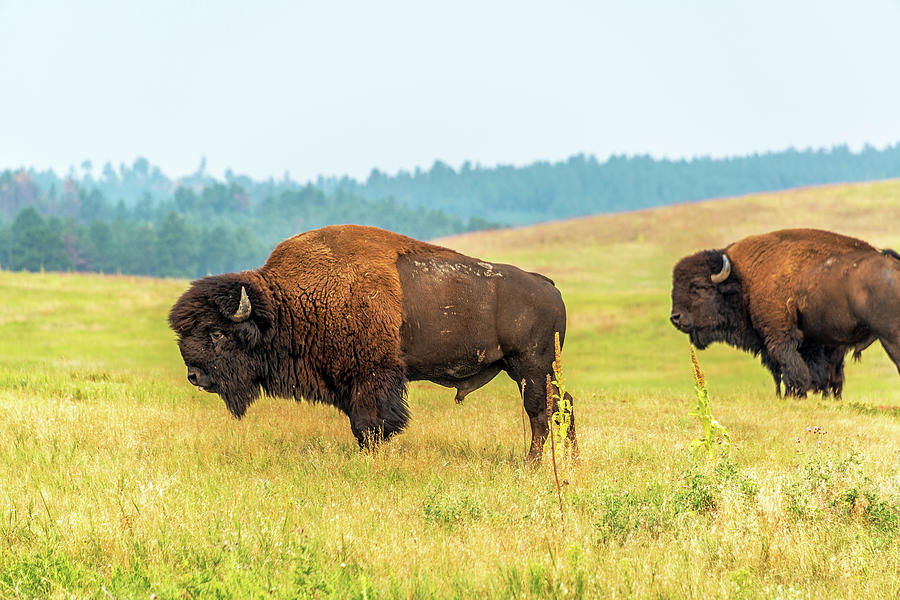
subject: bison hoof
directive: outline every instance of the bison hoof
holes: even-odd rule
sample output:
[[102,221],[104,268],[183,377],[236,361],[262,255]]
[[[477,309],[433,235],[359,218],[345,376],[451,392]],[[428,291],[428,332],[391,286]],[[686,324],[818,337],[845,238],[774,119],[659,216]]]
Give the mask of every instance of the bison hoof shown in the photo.
[[373,450],[386,439],[382,430],[377,428],[376,428],[359,431],[353,431],[361,450]]
[[536,467],[540,465],[542,461],[542,452],[536,452],[532,451],[528,453],[525,459],[526,465],[530,467]]

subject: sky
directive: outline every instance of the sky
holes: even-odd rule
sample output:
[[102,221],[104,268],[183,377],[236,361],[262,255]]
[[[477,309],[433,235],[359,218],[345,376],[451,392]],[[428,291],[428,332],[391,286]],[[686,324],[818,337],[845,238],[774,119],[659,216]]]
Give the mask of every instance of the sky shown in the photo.
[[490,2],[486,0],[362,2],[109,1],[0,0],[0,169],[24,166],[63,172],[89,158],[98,172],[105,161],[131,163],[141,155],[173,177],[194,172],[205,155],[210,174],[221,175],[226,168],[258,178],[288,174],[297,181],[340,174],[364,179],[373,168],[389,173],[428,167],[437,159],[457,167],[466,160],[486,166],[562,159],[580,152],[604,159],[613,154],[648,154],[657,157],[729,156],[795,147],[886,145],[900,141],[900,0],[758,0],[754,2],[680,1]]

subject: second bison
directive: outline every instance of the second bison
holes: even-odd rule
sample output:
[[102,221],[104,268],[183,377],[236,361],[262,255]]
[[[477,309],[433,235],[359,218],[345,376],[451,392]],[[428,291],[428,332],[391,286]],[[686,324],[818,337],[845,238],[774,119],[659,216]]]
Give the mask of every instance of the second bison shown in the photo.
[[892,250],[880,251],[863,241],[828,231],[809,229],[792,229],[751,236],[720,249],[702,251],[684,258],[674,267],[673,278],[671,322],[701,349],[713,342],[724,342],[762,356],[763,363],[773,372],[777,385],[782,377],[788,393],[803,396],[808,390],[840,392],[843,381],[843,359],[849,348],[859,352],[877,339],[900,371],[900,257]]
[[192,384],[222,397],[231,413],[240,418],[259,393],[329,403],[348,415],[352,432],[361,445],[399,432],[407,425],[406,381],[427,380],[457,389],[457,402],[504,370],[519,386],[524,379],[524,407],[531,421],[532,439],[529,457],[538,461],[549,428],[544,384],[554,358],[554,332],[565,335],[566,315],[561,295],[549,278],[508,265],[482,261],[451,250],[371,227],[347,225],[326,227],[295,236],[278,245],[264,265],[256,270],[207,277],[194,282],[171,309],[169,318]]

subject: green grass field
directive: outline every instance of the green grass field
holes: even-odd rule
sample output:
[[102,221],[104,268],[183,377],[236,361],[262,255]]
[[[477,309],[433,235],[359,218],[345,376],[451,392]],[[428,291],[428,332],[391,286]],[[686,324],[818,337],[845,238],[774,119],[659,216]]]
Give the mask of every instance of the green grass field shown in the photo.
[[441,241],[463,252],[544,272],[555,279],[569,307],[569,331],[563,357],[569,389],[575,394],[582,460],[561,465],[563,522],[549,465],[524,468],[522,412],[514,384],[503,375],[456,406],[453,391],[430,384],[411,384],[412,419],[409,430],[374,453],[359,452],[347,420],[334,409],[265,397],[240,422],[230,418],[220,399],[190,387],[165,315],[188,282],[125,277],[0,273],[0,598],[327,598],[823,597],[900,597],[900,377],[876,343],[857,365],[848,362],[844,400],[778,400],[768,373],[750,356],[720,345],[700,353],[716,416],[731,432],[731,455],[709,463],[694,458],[689,444],[699,435],[687,338],[668,324],[671,267],[679,257],[702,248],[719,247],[746,234],[791,226],[823,227],[862,237],[876,245],[900,248],[900,181],[806,189],[470,235]]

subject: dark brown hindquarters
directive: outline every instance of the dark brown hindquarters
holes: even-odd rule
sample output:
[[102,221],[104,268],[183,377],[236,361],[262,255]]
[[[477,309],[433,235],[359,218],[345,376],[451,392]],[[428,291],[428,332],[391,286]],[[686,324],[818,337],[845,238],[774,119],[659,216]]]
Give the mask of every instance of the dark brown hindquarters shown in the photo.
[[[545,385],[554,357],[554,333],[559,332],[562,341],[565,335],[565,308],[559,292],[548,278],[530,273],[509,265],[489,263],[454,253],[446,255],[411,254],[399,257],[397,265],[403,291],[403,323],[401,327],[401,354],[409,380],[428,380],[457,390],[456,399],[459,403],[470,393],[492,380],[499,372],[504,371],[520,386],[525,381],[523,403],[531,424],[532,442],[528,458],[539,462],[548,428]],[[569,436],[575,440],[574,426]]]

